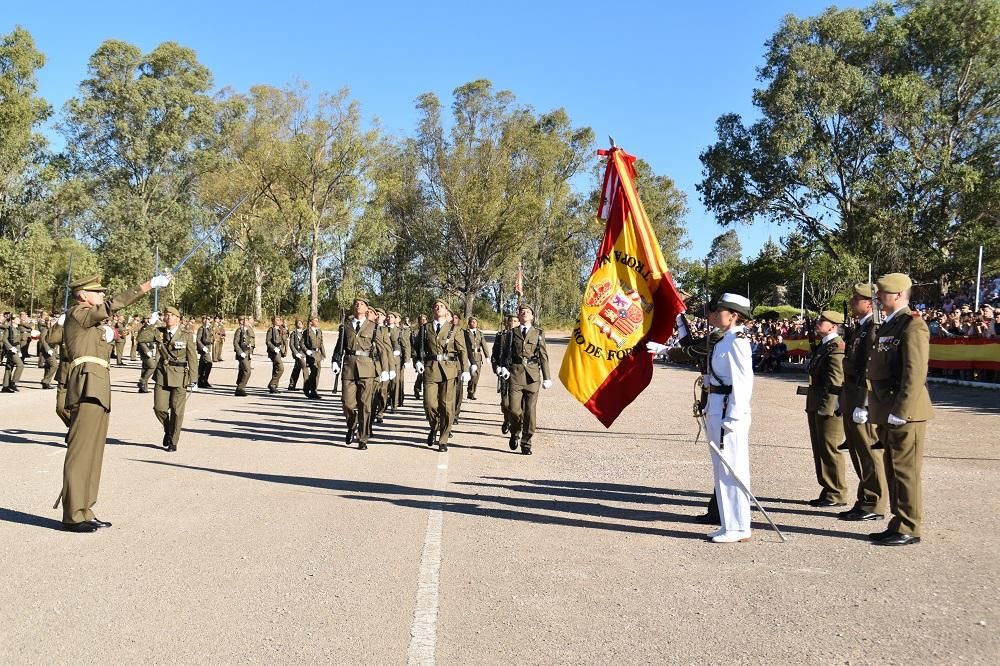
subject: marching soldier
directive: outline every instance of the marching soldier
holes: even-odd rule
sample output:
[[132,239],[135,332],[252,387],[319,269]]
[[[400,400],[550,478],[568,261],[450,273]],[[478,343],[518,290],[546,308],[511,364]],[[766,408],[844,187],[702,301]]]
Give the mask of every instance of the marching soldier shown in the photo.
[[[423,343],[423,337],[424,327],[428,322],[428,317],[422,313],[418,319],[418,324],[411,337],[411,350],[422,349]],[[415,399],[420,399],[424,381],[423,373],[417,373],[413,387],[413,392]]]
[[322,399],[317,391],[322,361],[326,358],[323,334],[319,327],[319,317],[313,317],[310,321],[310,326],[305,332],[303,338],[303,344],[308,372],[304,379],[303,389],[306,396],[312,399]]
[[416,373],[423,375],[424,387],[424,409],[430,428],[427,438],[427,445],[432,446],[437,443],[439,451],[446,452],[450,437],[456,403],[454,394],[460,382],[464,383],[470,379],[468,356],[463,337],[453,324],[449,305],[445,300],[437,299],[433,306],[435,321],[422,325],[420,333],[420,347],[414,350]]
[[885,317],[872,344],[868,361],[868,417],[877,427],[878,439],[884,446],[885,469],[892,518],[885,531],[872,534],[871,539],[880,545],[901,546],[919,543],[921,538],[922,514],[921,472],[927,421],[934,415],[926,384],[929,353],[929,330],[922,318],[913,315],[909,307],[910,278],[901,272],[881,276],[877,282],[880,305]]
[[522,303],[518,309],[519,324],[512,329],[506,356],[502,359],[501,364],[505,378],[510,379],[510,432],[508,444],[511,450],[518,450],[519,443],[523,455],[532,455],[532,438],[535,431],[537,405],[539,386],[545,390],[551,387],[547,350],[543,331],[533,326],[534,314],[532,306]]
[[[7,393],[19,392],[17,384],[23,372],[24,364],[22,353],[23,346],[22,341],[24,335],[25,327],[22,322],[27,319],[27,315],[22,313],[19,320],[8,312],[8,320],[3,341],[2,353],[5,359],[5,368],[2,392]],[[28,335],[30,339],[30,325]]]
[[288,355],[289,347],[289,331],[285,321],[282,317],[280,321],[281,341],[282,339],[281,348],[282,356],[283,358]]
[[290,381],[288,387],[288,391],[296,390],[298,380],[301,372],[304,386],[306,384],[309,376],[309,371],[306,359],[305,346],[304,342],[305,332],[303,322],[299,319],[295,319],[294,328],[289,337],[289,346],[293,361],[293,367],[290,376]]
[[125,366],[124,353],[126,342],[127,329],[125,325],[124,317],[120,315],[116,315],[114,319],[114,333],[115,337],[114,348],[114,352],[116,360],[116,365],[121,366]]
[[154,413],[164,429],[162,444],[166,451],[176,451],[180,439],[189,387],[194,383],[194,368],[197,361],[196,344],[192,335],[183,329],[179,311],[173,307],[164,308],[163,322],[158,321],[156,313],[151,314],[151,325],[143,331],[140,343],[156,344],[158,361],[154,375]]
[[101,285],[99,276],[93,275],[70,285],[76,302],[68,311],[64,325],[63,338],[68,366],[66,381],[66,407],[71,413],[63,477],[63,486],[59,501],[63,504],[63,529],[82,534],[112,525],[96,518],[92,510],[97,500],[111,404],[109,361],[114,335],[113,329],[101,324],[116,311],[131,304],[153,289],[169,286],[170,276],[161,275],[116,297],[109,303],[105,301],[105,288]]
[[33,335],[37,335],[36,342],[36,348],[37,366],[40,370],[46,368],[46,357],[42,354],[43,338],[48,328],[49,316],[47,312],[43,310],[37,321]]
[[477,400],[475,395],[486,357],[490,357],[490,350],[486,343],[482,332],[478,327],[478,320],[474,317],[469,317],[466,332],[466,338],[470,364],[476,368],[471,374],[472,378],[467,387],[467,396],[469,400]]
[[509,408],[510,396],[510,390],[509,379],[500,372],[502,360],[508,352],[510,341],[510,333],[517,323],[517,316],[508,314],[503,321],[502,328],[496,335],[491,355],[491,365],[494,373],[497,377],[497,391],[500,396],[500,407],[503,418],[501,429],[502,434],[508,434],[510,429],[510,412]]
[[[154,339],[149,342],[137,343],[139,353],[142,365],[142,369],[138,383],[138,393],[149,393],[148,384],[153,375],[158,363],[157,346]],[[144,325],[139,334],[142,338],[147,330],[153,327],[158,318],[151,315],[145,319]]]
[[276,316],[272,318],[272,325],[268,330],[265,339],[267,354],[272,364],[272,375],[268,385],[269,392],[273,394],[278,392],[278,386],[281,377],[284,371],[282,347],[282,343],[281,320]]
[[359,441],[359,450],[367,449],[371,426],[370,409],[377,382],[388,381],[388,372],[376,374],[376,358],[385,367],[389,362],[384,356],[384,348],[376,344],[376,324],[368,316],[368,300],[358,296],[353,302],[353,316],[349,318],[339,327],[337,343],[334,350],[332,368],[334,375],[340,374],[342,379],[342,403],[347,423],[345,443],[350,445],[356,428]]
[[815,507],[837,507],[846,505],[846,485],[844,460],[838,448],[844,437],[844,433],[839,400],[844,378],[843,363],[845,344],[838,332],[838,327],[844,323],[843,315],[834,311],[823,311],[815,324],[815,332],[822,337],[810,360],[808,367],[809,383],[806,395],[806,409],[816,477],[821,489],[820,496],[808,503]]
[[[465,392],[465,384],[468,383],[464,381],[456,385],[455,390],[455,407],[452,419],[452,425],[458,424],[461,416],[461,409]],[[468,339],[460,317],[457,313],[452,313],[452,324],[457,336],[461,337],[466,348],[468,357]],[[470,377],[474,375],[477,369],[472,364],[471,359],[469,362]]]
[[392,352],[392,365],[396,375],[389,381],[389,411],[394,414],[398,408],[402,406],[405,393],[405,375],[404,368],[412,368],[411,351],[408,331],[400,326],[401,316],[396,312],[388,312],[389,324],[389,335]]
[[239,326],[234,335],[234,350],[238,365],[237,387],[234,394],[239,397],[247,397],[246,386],[252,373],[252,356],[255,345],[255,335],[253,329],[253,317],[248,316],[239,318]]
[[18,326],[20,334],[20,352],[22,361],[26,360],[30,356],[29,351],[29,347],[33,337],[33,328],[29,314],[21,311]]
[[71,413],[66,407],[66,377],[68,373],[69,365],[66,346],[63,342],[64,328],[66,313],[61,313],[54,321],[47,335],[47,342],[53,347],[58,346],[58,360],[54,377],[56,382],[56,414],[68,429],[71,419]]
[[40,366],[45,369],[41,382],[41,387],[46,390],[53,389],[52,382],[57,371],[58,361],[57,350],[54,349],[49,339],[55,324],[55,318],[47,317],[39,321],[38,355]]
[[847,341],[844,362],[844,383],[840,398],[840,406],[849,454],[859,479],[856,501],[852,508],[838,515],[839,519],[849,521],[870,521],[883,519],[887,502],[886,483],[882,448],[873,448],[877,442],[876,427],[868,419],[867,400],[867,360],[876,336],[876,328],[873,321],[872,285],[864,283],[854,284],[851,308],[854,315],[859,318],[858,326],[851,333]]
[[214,329],[211,317],[203,316],[202,325],[198,330],[196,338],[197,349],[199,358],[198,365],[198,388],[211,388],[209,380],[213,365]]
[[385,410],[388,402],[389,392],[389,384],[396,376],[393,366],[392,348],[388,328],[385,323],[387,316],[386,311],[381,308],[375,308],[369,311],[369,316],[373,318],[376,324],[376,343],[381,349],[381,353],[376,357],[385,361],[377,360],[376,369],[380,377],[387,372],[388,380],[384,382],[380,381],[373,396],[371,415],[374,422],[379,424],[383,423]]
[[221,362],[223,359],[222,354],[226,337],[226,329],[224,319],[220,316],[216,316],[214,323],[213,354],[213,362]]
[[137,360],[138,346],[137,337],[143,325],[143,320],[137,315],[129,317],[128,326],[130,337],[130,349],[129,358],[133,361]]

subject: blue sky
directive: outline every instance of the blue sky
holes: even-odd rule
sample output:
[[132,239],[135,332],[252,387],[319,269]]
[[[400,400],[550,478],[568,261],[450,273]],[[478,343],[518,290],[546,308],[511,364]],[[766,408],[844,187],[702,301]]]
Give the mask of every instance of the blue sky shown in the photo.
[[[485,77],[541,112],[564,106],[576,124],[592,126],[603,145],[611,134],[620,146],[651,163],[656,172],[672,177],[688,195],[689,258],[703,258],[713,237],[723,231],[701,205],[694,185],[701,179],[700,152],[714,140],[714,120],[726,111],[753,117],[751,96],[766,41],[786,14],[816,15],[832,3],[827,1],[789,0],[690,2],[520,2],[301,2],[295,3],[180,1],[153,3],[108,1],[95,3],[58,1],[9,3],[3,10],[0,31],[6,35],[17,24],[29,29],[48,61],[39,75],[41,94],[59,110],[85,76],[88,58],[105,38],[126,40],[147,51],[164,41],[175,41],[195,49],[201,61],[213,71],[216,86],[244,90],[256,83],[279,85],[305,80],[313,89],[333,91],[347,85],[368,116],[377,116],[385,129],[397,134],[411,134],[415,123],[414,98],[431,90],[447,101],[455,86]],[[745,254],[754,254],[770,233],[777,240],[783,229],[765,224],[738,228]]]

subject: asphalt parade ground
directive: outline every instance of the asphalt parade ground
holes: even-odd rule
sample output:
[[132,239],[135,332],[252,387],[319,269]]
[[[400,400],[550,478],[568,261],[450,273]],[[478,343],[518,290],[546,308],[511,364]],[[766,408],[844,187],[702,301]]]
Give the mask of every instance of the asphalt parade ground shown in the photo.
[[[756,512],[751,542],[716,546],[703,538],[713,528],[697,524],[711,489],[711,463],[691,413],[693,371],[657,366],[652,384],[608,432],[558,384],[541,394],[533,456],[513,454],[503,437],[494,377],[486,367],[476,401],[466,401],[448,454],[426,448],[423,409],[412,397],[376,431],[366,452],[345,446],[340,397],[331,395],[333,375],[323,368],[320,402],[286,390],[289,363],[278,395],[266,393],[271,366],[263,354],[255,357],[249,398],[236,398],[234,356],[228,348],[210,378],[214,388],[191,394],[178,452],[164,452],[150,394],[137,395],[138,362],[112,369],[113,407],[97,515],[115,525],[92,534],[65,534],[52,507],[61,486],[64,429],[54,412],[55,391],[43,391],[31,358],[17,394],[0,394],[0,544],[5,582],[0,587],[0,663],[661,664],[924,664],[995,663],[1000,652],[1000,393],[933,385],[936,418],[930,423],[924,468],[924,542],[899,549],[871,545],[866,536],[886,523],[846,523],[806,503],[817,494],[798,373],[758,376],[753,394],[752,488],[789,539],[783,544]],[[551,369],[556,374],[566,344],[550,340]],[[852,494],[857,480],[846,461]]]

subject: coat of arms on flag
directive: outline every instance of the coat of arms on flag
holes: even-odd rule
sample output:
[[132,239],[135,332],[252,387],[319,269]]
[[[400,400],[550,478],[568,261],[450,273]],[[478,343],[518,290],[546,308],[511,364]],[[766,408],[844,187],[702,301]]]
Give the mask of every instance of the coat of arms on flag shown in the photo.
[[608,151],[600,151],[608,160],[598,215],[607,221],[604,237],[582,300],[580,314],[560,370],[561,381],[606,427],[610,427],[621,412],[648,384],[652,376],[652,358],[644,349],[646,340],[667,341],[677,314],[684,311],[684,304],[674,285],[635,186],[634,157],[615,147]]

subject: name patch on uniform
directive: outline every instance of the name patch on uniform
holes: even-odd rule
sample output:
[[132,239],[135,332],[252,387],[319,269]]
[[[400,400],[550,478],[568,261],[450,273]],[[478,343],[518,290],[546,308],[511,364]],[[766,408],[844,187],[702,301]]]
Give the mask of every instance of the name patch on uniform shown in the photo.
[[186,349],[186,342],[182,341],[174,341],[173,344],[173,348],[176,349]]

